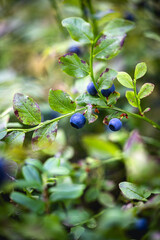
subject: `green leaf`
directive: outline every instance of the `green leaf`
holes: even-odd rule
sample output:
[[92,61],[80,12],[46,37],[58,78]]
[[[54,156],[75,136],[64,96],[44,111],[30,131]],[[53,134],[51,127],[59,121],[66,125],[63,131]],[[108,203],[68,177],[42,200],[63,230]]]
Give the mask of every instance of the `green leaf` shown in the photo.
[[6,136],[7,132],[7,124],[9,120],[9,115],[7,115],[2,118],[0,118],[0,140],[4,138]]
[[85,201],[87,202],[91,202],[95,201],[98,197],[100,193],[99,189],[98,189],[94,187],[90,187],[85,194]]
[[120,84],[126,87],[127,88],[132,88],[133,90],[133,83],[132,79],[129,74],[128,74],[125,72],[118,72],[118,74],[117,78]]
[[81,184],[72,184],[62,183],[64,184],[59,184],[55,187],[51,188],[50,191],[53,192],[50,197],[50,200],[54,202],[57,201],[69,199],[75,199],[80,197],[83,193],[83,191],[85,187],[85,185]]
[[126,97],[130,105],[134,107],[138,107],[137,104],[135,96],[133,91],[126,91]]
[[81,226],[75,226],[77,227],[73,227],[71,228],[71,232],[74,236],[74,239],[77,240],[78,240],[85,231],[85,228]]
[[59,62],[61,65],[63,71],[69,75],[74,77],[79,78],[85,77],[89,75],[89,67],[87,63],[79,58],[76,53],[68,53],[63,56],[59,58]]
[[107,105],[111,105],[116,104],[117,101],[120,97],[120,93],[115,91],[116,92],[111,93],[108,98],[107,101]]
[[31,181],[35,182],[34,181],[40,184],[42,183],[39,172],[37,170],[34,166],[28,165],[26,166],[25,166],[22,168],[22,172],[25,179],[30,182]]
[[107,207],[113,207],[114,205],[114,200],[111,194],[107,193],[100,193],[99,197],[98,198],[99,202],[103,205]]
[[40,150],[41,149],[46,148],[51,145],[53,141],[54,141],[57,134],[58,123],[56,122],[52,122],[54,123],[50,123],[34,131],[32,138],[32,147],[34,151]]
[[87,109],[86,116],[88,120],[89,124],[95,122],[97,120],[98,116],[98,115],[92,113],[92,108],[93,108],[91,104],[89,104],[88,106],[87,104]]
[[86,93],[85,93],[81,95],[76,98],[76,101],[79,106],[87,106],[85,105],[89,104],[97,106],[106,106],[106,103],[101,99],[97,96],[91,96],[90,94]]
[[152,108],[148,107],[144,110],[143,109],[143,113],[149,112],[151,109]]
[[92,135],[88,136],[84,136],[83,139],[83,144],[89,154],[93,157],[98,158],[105,159],[110,156],[115,156],[119,155],[119,150],[118,146],[110,141],[106,141],[106,139],[104,140],[99,138],[99,136],[95,135]]
[[47,160],[44,164],[43,166],[45,170],[49,171],[53,171],[51,170],[55,168],[55,167],[59,167],[60,165],[60,159],[55,157],[54,157],[47,159]]
[[76,41],[78,41],[84,43],[90,43],[92,42],[94,37],[91,26],[88,22],[84,21],[82,18],[76,17],[69,17],[71,18],[67,18],[62,21],[62,25],[67,28],[68,31],[71,37]]
[[17,146],[22,147],[24,141],[25,135],[25,133],[18,131],[14,131],[10,133],[5,137],[5,141],[6,143],[11,145],[12,146]]
[[33,189],[33,188],[39,191],[42,191],[43,189],[43,188],[42,184],[39,183],[35,181],[28,180],[28,181],[20,179],[19,179],[14,183],[14,187],[17,189],[18,187],[18,189],[22,189],[23,190],[25,188],[29,188]]
[[61,159],[57,158],[52,157],[54,158],[50,158],[45,162],[44,167],[44,169],[50,174],[53,176],[54,175],[68,175],[70,171],[69,170],[68,168],[61,166],[60,165],[60,160]]
[[135,24],[133,22],[126,20],[118,18],[116,19],[115,19],[109,22],[105,28],[104,27],[103,33],[108,36],[118,36],[123,35],[127,32],[131,30],[135,27]]
[[27,164],[28,165],[34,166],[35,168],[42,172],[43,170],[43,166],[41,161],[33,158],[27,158],[25,161]]
[[142,63],[137,64],[135,69],[134,78],[137,79],[138,79],[144,76],[147,71],[147,66],[144,62],[140,62]]
[[111,59],[117,55],[120,51],[123,45],[124,41],[124,40],[126,36],[111,37],[103,35],[97,42],[94,48],[93,53],[94,57],[96,57],[98,59],[102,59],[107,60]]
[[148,83],[144,83],[146,84],[143,84],[138,94],[138,98],[140,99],[144,98],[148,96],[153,92],[154,88],[154,84]]
[[15,202],[22,205],[27,208],[34,212],[39,213],[43,213],[45,209],[45,204],[42,200],[38,199],[32,199],[21,193],[17,192],[12,192],[10,198]]
[[99,90],[106,89],[110,88],[112,85],[114,80],[117,76],[117,71],[107,68],[106,68],[104,72],[102,72],[99,79],[98,80],[98,84]]
[[50,89],[49,94],[49,104],[51,108],[55,111],[59,111],[57,112],[64,114],[69,113],[75,111],[76,107],[76,103],[73,101],[69,95],[61,90],[54,90]]
[[143,187],[141,187],[129,182],[121,182],[119,185],[120,190],[121,190],[125,197],[127,197],[129,199],[134,199],[143,201],[147,201],[146,197],[147,199],[151,194],[151,192],[147,189]]
[[14,112],[16,116],[19,120],[21,122],[24,124],[29,125],[38,125],[41,121],[41,114],[40,109],[37,103],[31,98],[25,95],[18,93],[17,92],[14,96],[13,100],[13,104]]

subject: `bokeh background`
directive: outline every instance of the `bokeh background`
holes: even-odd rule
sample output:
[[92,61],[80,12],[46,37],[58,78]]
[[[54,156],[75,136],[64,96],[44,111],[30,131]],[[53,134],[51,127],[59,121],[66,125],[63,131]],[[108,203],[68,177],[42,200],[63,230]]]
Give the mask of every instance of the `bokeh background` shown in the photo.
[[[135,65],[140,62],[146,62],[148,69],[147,73],[138,83],[138,88],[147,81],[156,85],[153,94],[143,100],[142,104],[143,108],[150,107],[152,111],[145,113],[147,117],[160,124],[160,103],[159,99],[160,89],[160,1],[154,0],[103,0],[88,0],[86,5],[86,0],[0,0],[0,7],[0,113],[11,107],[13,96],[17,92],[29,95],[39,104],[42,114],[43,121],[59,116],[59,113],[52,111],[48,103],[48,93],[50,88],[63,90],[67,92],[75,99],[79,94],[84,92],[90,79],[75,79],[62,72],[58,62],[58,58],[68,52],[71,46],[78,46],[81,57],[87,61],[89,56],[89,48],[73,41],[66,30],[62,27],[61,22],[66,17],[79,16],[90,22],[90,14],[91,10],[100,31],[107,22],[115,18],[123,18],[135,22],[136,26],[127,36],[123,49],[117,57],[107,62],[100,61],[93,64],[95,72],[105,66],[110,67],[118,71],[126,71],[133,77]],[[10,166],[12,175],[22,177],[21,167],[26,163],[27,159],[37,159],[43,163],[50,157],[55,156],[66,158],[68,168],[72,168],[72,174],[68,176],[72,181],[87,184],[83,197],[76,202],[71,202],[69,206],[72,226],[77,214],[81,214],[83,222],[91,213],[97,214],[101,209],[128,203],[120,194],[118,183],[126,180],[155,189],[159,189],[160,175],[160,132],[145,122],[134,118],[123,119],[123,127],[121,131],[113,133],[101,122],[108,112],[100,111],[98,120],[92,124],[86,124],[81,131],[71,128],[68,117],[60,122],[57,138],[51,147],[37,152],[33,152],[30,145],[31,133],[27,134],[23,148],[8,146],[4,140],[0,141],[0,154],[12,162]],[[13,231],[8,230],[6,224],[2,225],[4,239],[35,239],[34,232],[37,222],[36,215],[24,215],[22,223],[23,233],[18,226],[16,220],[22,211],[20,208],[14,217],[14,223],[6,218]],[[158,233],[158,224],[160,216],[156,215],[157,207],[148,207],[138,209],[137,216],[144,216],[150,221],[154,218],[150,234],[151,238],[145,238],[155,240]],[[102,161],[110,157],[114,157],[123,154],[123,161],[108,164],[90,172],[84,170],[87,165]],[[121,97],[117,104],[118,107],[133,112],[137,110],[129,106],[125,97],[125,90],[118,82],[115,82],[116,90],[121,93]],[[111,225],[104,225],[101,218],[101,227],[98,231],[97,236],[106,229],[110,229],[115,211],[119,219],[121,212],[114,207],[113,213],[108,212],[106,216],[106,222],[111,214]],[[64,219],[63,212],[69,205],[59,207],[57,202],[56,213],[60,220]],[[11,110],[9,127],[21,126]],[[47,224],[52,220],[56,222],[59,230],[58,235],[62,231],[59,220],[55,219],[41,219]],[[0,221],[4,221],[4,215],[10,211],[9,206],[2,202],[6,208],[0,210],[4,213]],[[82,239],[91,239],[92,235],[89,231]],[[8,193],[1,197],[9,202]],[[95,228],[96,224],[92,222],[90,229]],[[110,236],[110,230],[106,230],[106,236]],[[30,221],[35,224],[35,228],[29,225]],[[123,229],[120,219],[117,224]],[[27,236],[27,227],[32,232]],[[88,3],[92,3],[92,9],[88,8]],[[123,219],[131,219],[126,214]],[[42,234],[37,232],[38,240]],[[129,239],[123,237],[118,239]],[[49,239],[53,239],[46,235]]]

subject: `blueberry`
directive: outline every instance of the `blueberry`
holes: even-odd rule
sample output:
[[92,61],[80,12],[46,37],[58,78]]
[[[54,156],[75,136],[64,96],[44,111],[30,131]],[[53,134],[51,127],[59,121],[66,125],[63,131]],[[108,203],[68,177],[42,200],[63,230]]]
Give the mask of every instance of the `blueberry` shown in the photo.
[[127,20],[131,21],[135,21],[135,18],[133,14],[129,12],[126,12],[124,18]]
[[138,230],[146,230],[148,225],[148,223],[146,219],[145,218],[141,218],[137,220],[135,224],[135,228]]
[[3,158],[0,158],[0,186],[7,180],[7,176],[5,172],[6,170],[6,168]]
[[120,130],[122,126],[122,122],[117,118],[114,118],[110,120],[109,123],[109,127],[112,131],[116,131]]
[[72,53],[76,53],[78,56],[81,55],[81,51],[79,47],[77,46],[71,46],[68,50],[68,52]]
[[87,90],[90,95],[95,96],[97,93],[97,91],[93,83],[94,82],[90,82],[87,87]]
[[101,92],[103,96],[108,97],[109,97],[110,94],[115,91],[115,87],[114,84],[108,89],[102,89]]
[[70,121],[70,123],[73,127],[78,129],[82,128],[85,124],[86,123],[86,119],[83,114],[79,113],[75,113],[75,114],[71,116]]

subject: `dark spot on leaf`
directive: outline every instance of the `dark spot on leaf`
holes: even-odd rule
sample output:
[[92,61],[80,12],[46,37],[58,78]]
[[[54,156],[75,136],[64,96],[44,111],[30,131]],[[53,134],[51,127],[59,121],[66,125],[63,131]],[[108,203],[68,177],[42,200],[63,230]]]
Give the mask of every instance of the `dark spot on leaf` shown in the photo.
[[120,47],[122,48],[124,44],[125,39],[127,35],[125,34],[120,43]]
[[59,64],[63,64],[62,63],[60,59],[59,57],[58,62]]
[[18,110],[15,110],[14,112],[16,116],[16,117],[20,117],[19,116]]
[[51,133],[57,133],[57,127],[56,129],[51,131]]
[[71,56],[75,53],[68,52],[70,53],[66,53],[66,54],[62,56],[64,57],[69,56],[67,55]]
[[73,104],[75,102],[71,100],[71,102],[69,103]]
[[98,40],[95,45],[95,47],[99,45],[102,41],[106,39],[108,37],[106,35],[102,35]]
[[68,53],[67,53],[61,57],[59,57],[59,61],[58,59],[59,64],[63,64],[61,61],[61,59],[62,57],[71,56],[74,54],[70,52]]
[[39,106],[35,101],[35,105],[36,105],[38,111],[40,112],[40,107]]
[[34,143],[38,141],[39,137],[40,136],[35,136],[37,137],[32,138],[32,143]]
[[81,60],[81,63],[85,64],[87,63],[83,60]]
[[102,77],[104,73],[108,72],[109,70],[109,68],[106,68],[105,71],[103,71],[100,75],[100,77]]

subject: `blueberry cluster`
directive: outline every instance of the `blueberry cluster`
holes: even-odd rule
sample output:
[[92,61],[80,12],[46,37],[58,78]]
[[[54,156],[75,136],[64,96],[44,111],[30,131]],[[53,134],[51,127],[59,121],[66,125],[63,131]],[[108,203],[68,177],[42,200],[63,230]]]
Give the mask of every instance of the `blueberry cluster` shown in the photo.
[[[75,113],[71,118],[70,120],[70,124],[75,128],[79,129],[83,127],[85,125],[86,121],[86,120],[83,114],[79,113]],[[116,131],[120,130],[122,126],[122,122],[118,118],[114,118],[109,121],[109,127],[112,131]],[[87,87],[87,91],[90,95],[95,96],[96,96],[98,92],[93,83],[94,82],[90,82]],[[102,89],[101,92],[103,96],[108,97],[109,97],[109,95],[115,91],[115,88],[114,83],[110,88],[106,89]],[[98,83],[97,86],[98,88]]]

